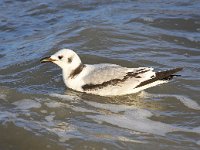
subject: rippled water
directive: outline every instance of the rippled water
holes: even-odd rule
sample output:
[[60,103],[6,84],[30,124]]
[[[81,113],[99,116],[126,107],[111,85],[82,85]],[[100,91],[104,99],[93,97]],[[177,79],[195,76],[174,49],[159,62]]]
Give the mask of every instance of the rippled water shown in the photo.
[[[200,0],[170,0],[165,2],[160,0],[114,1],[85,0],[81,1],[32,0],[0,0],[0,7],[0,124],[0,149],[6,150],[49,149],[55,150],[70,149],[133,149],[137,150],[144,149],[160,149],[164,150],[175,149],[186,150],[191,149],[196,150],[200,148],[200,60]],[[57,66],[51,64],[45,65],[39,63],[40,58],[54,53],[61,48],[70,48],[75,50],[81,57],[84,63],[115,63],[127,67],[152,66],[158,70],[176,67],[183,67],[182,76],[167,84],[161,85],[136,94],[118,97],[109,98],[84,94],[66,89],[62,80],[61,71]]]

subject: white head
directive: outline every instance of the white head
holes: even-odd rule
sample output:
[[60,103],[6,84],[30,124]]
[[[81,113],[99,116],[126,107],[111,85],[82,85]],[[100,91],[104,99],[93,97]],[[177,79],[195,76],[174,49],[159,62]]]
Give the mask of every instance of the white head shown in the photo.
[[50,57],[46,57],[42,59],[41,58],[41,63],[48,62],[52,62],[56,64],[64,70],[62,71],[66,71],[70,73],[82,64],[80,59],[78,55],[72,50],[68,49],[62,49],[60,50],[51,56]]

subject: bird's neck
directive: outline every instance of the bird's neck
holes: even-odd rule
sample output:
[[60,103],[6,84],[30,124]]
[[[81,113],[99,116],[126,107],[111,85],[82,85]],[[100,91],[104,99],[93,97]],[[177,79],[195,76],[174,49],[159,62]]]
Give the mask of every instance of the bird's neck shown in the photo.
[[77,82],[81,83],[80,82],[79,80],[76,80],[79,74],[81,74],[83,70],[85,67],[85,65],[84,64],[80,64],[79,66],[74,69],[70,71],[65,69],[64,71],[63,69],[63,78],[64,82],[68,88],[70,88],[75,90],[79,90],[81,89],[77,89]]
[[85,65],[81,63],[76,69],[72,70],[72,71],[69,76],[70,79],[71,77],[71,79],[75,77],[76,76],[81,73],[81,72],[85,66]]
[[69,80],[74,78],[80,74],[84,68],[85,66],[85,65],[81,63],[74,69],[63,69],[63,74],[64,80]]

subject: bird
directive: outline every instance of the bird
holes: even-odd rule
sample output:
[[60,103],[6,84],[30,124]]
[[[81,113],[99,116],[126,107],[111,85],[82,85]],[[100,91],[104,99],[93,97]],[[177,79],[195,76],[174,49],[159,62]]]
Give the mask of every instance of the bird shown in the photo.
[[163,71],[155,72],[152,67],[147,67],[129,68],[125,67],[115,64],[104,63],[98,64],[83,64],[80,58],[77,53],[70,49],[61,49],[54,54],[48,57],[43,58],[39,61],[42,63],[50,62],[55,64],[59,66],[62,70],[63,81],[67,87],[73,90],[90,94],[98,95],[103,96],[115,96],[126,95],[136,93],[148,88],[164,83],[166,83],[170,80],[175,76],[181,76],[174,74],[184,69],[180,67]]

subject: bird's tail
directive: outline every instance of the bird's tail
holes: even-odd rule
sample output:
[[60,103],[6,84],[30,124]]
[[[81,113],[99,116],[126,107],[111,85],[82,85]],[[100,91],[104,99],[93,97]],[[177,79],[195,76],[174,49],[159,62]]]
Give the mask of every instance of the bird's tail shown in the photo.
[[137,86],[136,87],[136,88],[141,87],[148,84],[152,83],[159,80],[169,80],[173,78],[175,76],[181,76],[179,75],[173,75],[176,73],[182,70],[184,68],[174,68],[176,69],[165,70],[167,71],[156,72],[155,77],[153,77],[153,78],[142,82]]
[[156,77],[154,77],[158,79],[156,80],[169,80],[173,78],[175,76],[182,76],[180,75],[173,75],[176,73],[184,69],[182,68],[174,68],[176,69],[165,70],[167,71],[156,72]]

